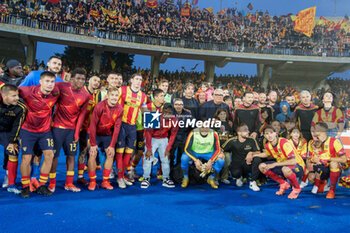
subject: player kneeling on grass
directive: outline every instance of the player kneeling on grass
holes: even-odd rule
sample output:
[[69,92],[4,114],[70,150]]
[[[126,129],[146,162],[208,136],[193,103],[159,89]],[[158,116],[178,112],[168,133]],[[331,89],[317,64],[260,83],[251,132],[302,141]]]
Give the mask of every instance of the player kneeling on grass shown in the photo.
[[261,191],[256,182],[260,175],[259,166],[262,162],[262,159],[258,157],[253,158],[253,154],[259,153],[260,149],[255,139],[253,138],[249,138],[249,134],[250,134],[248,126],[246,124],[242,124],[237,127],[237,137],[234,137],[225,142],[222,147],[225,152],[232,152],[232,158],[230,168],[231,174],[233,178],[236,178],[236,185],[239,187],[243,186],[242,178],[249,178],[249,173],[251,173],[251,180],[249,186],[253,191]]
[[324,146],[322,142],[317,139],[316,139],[309,141],[309,157],[307,162],[308,180],[312,183],[314,183],[314,185],[311,192],[315,194],[317,193],[321,193],[325,191],[329,191],[329,187],[326,188],[325,186],[330,175],[330,170],[329,163],[330,155],[324,150]]
[[[141,183],[141,188],[148,188],[150,185],[150,177],[152,168],[153,156],[158,150],[159,158],[160,158],[163,175],[163,182],[162,186],[170,188],[176,187],[174,183],[169,177],[170,171],[170,151],[174,143],[179,127],[177,118],[173,116],[173,109],[172,104],[166,103],[163,108],[161,117],[160,118],[161,122],[160,129],[145,129],[145,133],[146,145],[147,151],[144,158],[143,163],[144,178]],[[170,131],[170,136],[168,140],[168,138]]]
[[22,192],[15,186],[15,181],[17,176],[18,160],[18,137],[19,131],[23,123],[25,116],[26,112],[26,108],[23,103],[19,102],[19,94],[18,89],[15,85],[6,84],[1,88],[0,109],[0,145],[4,146],[5,152],[9,157],[9,160],[7,165],[8,171],[8,184],[7,191],[12,192],[16,194],[20,194]]
[[[188,175],[189,165],[192,159],[195,164],[196,168],[202,172],[201,177],[212,172],[212,168],[215,171],[210,175],[207,180],[208,184],[210,184],[212,188],[217,189],[218,187],[215,183],[214,179],[217,174],[221,171],[225,162],[225,155],[220,152],[220,146],[219,137],[216,132],[203,124],[203,122],[197,122],[197,124],[202,126],[191,131],[186,141],[184,152],[181,159],[181,167],[183,171],[184,177],[182,182],[181,187],[186,188],[189,183],[189,179]],[[203,164],[200,159],[207,160],[207,163]]]
[[[329,173],[330,182],[331,186],[326,198],[330,199],[334,199],[335,195],[335,189],[337,185],[340,174],[340,170],[341,164],[346,164],[347,160],[344,148],[342,144],[339,139],[333,138],[327,136],[328,127],[326,123],[322,122],[318,122],[315,126],[314,133],[313,131],[314,143],[320,148],[315,148],[316,153],[312,154],[313,150],[310,151],[310,155],[314,164],[313,166],[313,170],[316,171],[315,183],[314,184],[313,193],[317,193],[320,188],[321,190],[324,185],[325,181],[329,177],[325,175],[321,177],[322,173]],[[312,175],[310,175],[308,179],[312,180]],[[319,173],[319,175],[316,174]]]
[[88,162],[89,175],[90,179],[90,183],[88,189],[92,191],[96,189],[96,158],[99,146],[106,154],[106,157],[103,174],[103,179],[101,187],[110,190],[114,189],[109,182],[109,178],[113,164],[115,153],[115,147],[119,132],[122,120],[123,112],[123,108],[118,104],[119,92],[117,88],[109,88],[107,94],[107,99],[104,100],[96,105],[93,111],[89,129],[90,131],[89,138],[90,136],[90,156]]
[[286,190],[290,188],[290,185],[284,178],[288,179],[293,187],[293,191],[289,194],[288,199],[296,199],[301,191],[297,178],[302,178],[305,165],[304,161],[301,157],[296,151],[295,147],[287,139],[283,138],[279,138],[277,133],[272,126],[267,126],[264,130],[264,136],[268,141],[265,146],[266,152],[254,155],[260,157],[268,157],[272,156],[277,161],[270,161],[260,164],[259,167],[260,171],[272,179],[280,184],[280,189],[275,193],[278,195],[283,195]]

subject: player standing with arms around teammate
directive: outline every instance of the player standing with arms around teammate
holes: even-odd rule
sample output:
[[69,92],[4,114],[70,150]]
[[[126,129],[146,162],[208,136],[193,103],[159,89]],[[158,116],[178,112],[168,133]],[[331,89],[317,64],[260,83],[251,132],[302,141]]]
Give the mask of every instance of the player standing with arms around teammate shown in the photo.
[[54,150],[54,144],[51,129],[52,109],[60,94],[58,89],[55,85],[55,74],[47,71],[41,74],[40,85],[28,87],[20,87],[20,97],[22,97],[28,111],[26,118],[20,131],[21,146],[22,152],[21,172],[23,188],[22,193],[22,197],[26,198],[30,196],[30,190],[29,190],[31,163],[34,148],[35,144],[38,144],[44,155],[44,160],[41,169],[39,182],[40,182],[37,192],[46,196],[52,195],[45,185],[47,181],[52,164],[52,162],[54,155],[53,148]]
[[70,83],[64,82],[55,83],[60,92],[60,97],[57,104],[53,120],[52,130],[52,134],[54,141],[54,148],[55,154],[49,176],[49,190],[54,193],[56,185],[56,171],[58,163],[58,159],[62,146],[66,155],[67,173],[65,189],[69,191],[78,192],[81,190],[73,185],[75,161],[75,157],[77,153],[77,147],[76,143],[78,142],[80,129],[86,116],[86,111],[89,101],[89,94],[84,88],[86,78],[85,75],[85,70],[81,68],[77,68],[72,71],[71,81]]

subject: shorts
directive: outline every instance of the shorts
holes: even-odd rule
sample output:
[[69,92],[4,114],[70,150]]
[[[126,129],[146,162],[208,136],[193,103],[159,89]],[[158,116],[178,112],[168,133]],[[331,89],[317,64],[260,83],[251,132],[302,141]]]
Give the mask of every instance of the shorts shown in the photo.
[[313,171],[314,169],[315,173],[319,173],[320,175],[320,179],[323,180],[327,180],[330,176],[330,168],[328,165],[327,167],[323,165],[319,164],[320,165],[313,165]]
[[96,135],[96,144],[101,150],[103,152],[109,147],[112,140],[112,135],[104,136],[102,136]]
[[[286,166],[291,169],[294,174],[295,172],[296,177],[301,179],[302,178],[304,174],[304,171],[303,167],[298,164],[291,166]],[[277,166],[273,168],[272,167],[271,171],[280,176],[284,177],[284,175],[282,171],[282,168],[285,166]],[[276,162],[274,161],[268,161],[264,163],[267,164],[271,164]]]
[[136,150],[139,151],[145,151],[144,133],[144,130],[139,130],[141,131],[137,131],[136,140]]
[[118,137],[116,148],[126,148],[135,149],[136,139],[136,125],[131,125],[124,122],[122,122],[120,130]]
[[37,144],[41,151],[50,150],[54,150],[54,143],[51,131],[50,131],[43,133],[36,133],[21,129],[20,132],[21,146],[22,154],[26,155],[29,154],[33,156],[35,144],[36,146]]
[[0,146],[1,144],[4,148],[4,151],[6,155],[17,156],[18,156],[14,151],[10,151],[6,150],[7,147],[9,143],[9,132],[0,132]]
[[52,128],[52,134],[54,141],[54,156],[57,158],[59,156],[62,146],[66,156],[75,156],[77,153],[77,147],[76,143],[73,143],[75,130],[71,129],[64,129],[53,127]]

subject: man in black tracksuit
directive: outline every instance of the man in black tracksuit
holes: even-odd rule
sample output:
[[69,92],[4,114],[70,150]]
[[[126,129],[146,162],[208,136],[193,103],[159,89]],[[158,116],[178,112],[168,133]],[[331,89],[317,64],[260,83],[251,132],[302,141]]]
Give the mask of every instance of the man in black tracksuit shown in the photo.
[[239,125],[244,124],[248,126],[250,134],[254,139],[256,139],[260,129],[261,123],[260,118],[261,120],[260,110],[259,106],[251,104],[253,103],[253,93],[251,92],[245,92],[243,96],[243,104],[236,108],[234,112],[234,120],[233,122],[235,130]]
[[[170,152],[170,168],[172,168],[176,165],[181,163],[181,157],[184,151],[185,143],[188,135],[192,129],[191,127],[179,127],[174,143],[174,144]],[[177,117],[179,121],[183,121],[185,126],[187,121],[191,121],[194,117],[190,113],[184,110],[184,104],[182,99],[178,98],[177,97],[174,101],[174,113],[175,117]],[[176,156],[175,155],[175,152],[177,148],[177,152]],[[175,157],[176,157],[176,163],[175,162]]]
[[17,173],[18,163],[18,141],[19,131],[23,123],[25,117],[26,109],[25,105],[19,101],[19,95],[17,87],[13,85],[6,84],[1,86],[0,111],[0,143],[4,148],[5,153],[9,159],[7,162],[7,168],[4,163],[4,169],[8,168],[8,174],[6,174],[8,177],[8,191],[18,194],[21,192],[15,187],[15,181]]
[[242,178],[248,178],[249,173],[251,173],[251,179],[249,187],[254,191],[260,191],[259,187],[258,187],[256,182],[261,174],[258,167],[261,162],[262,164],[262,158],[256,157],[251,161],[246,159],[251,157],[255,153],[261,153],[257,142],[255,139],[249,137],[249,130],[247,124],[242,124],[237,127],[237,136],[230,139],[223,144],[222,147],[224,151],[232,153],[230,169],[232,177],[237,179],[235,184],[239,187],[243,186]]
[[[18,87],[22,82],[25,78],[21,63],[16,60],[9,60],[6,64],[5,72],[4,73],[2,77],[0,77],[0,83],[5,84],[10,84],[15,86]],[[6,171],[6,175],[4,179],[3,188],[7,187],[8,180],[7,171],[8,156],[5,152],[4,155],[4,163],[3,167]]]

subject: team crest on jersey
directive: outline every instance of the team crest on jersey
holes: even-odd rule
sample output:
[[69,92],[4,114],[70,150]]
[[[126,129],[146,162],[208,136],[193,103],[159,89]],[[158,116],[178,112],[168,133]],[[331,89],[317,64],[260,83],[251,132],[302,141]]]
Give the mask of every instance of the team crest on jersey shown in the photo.
[[113,120],[115,120],[117,116],[118,115],[114,114],[112,116]]
[[23,149],[22,147],[23,151],[27,151],[27,147],[23,147]]
[[245,150],[251,150],[253,148],[249,145],[246,145],[244,149]]

